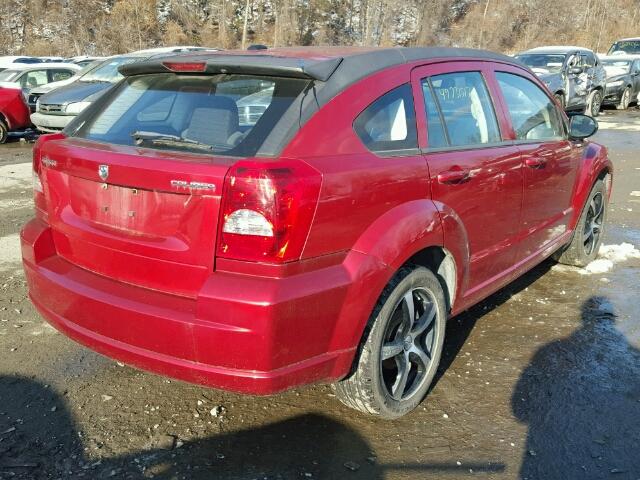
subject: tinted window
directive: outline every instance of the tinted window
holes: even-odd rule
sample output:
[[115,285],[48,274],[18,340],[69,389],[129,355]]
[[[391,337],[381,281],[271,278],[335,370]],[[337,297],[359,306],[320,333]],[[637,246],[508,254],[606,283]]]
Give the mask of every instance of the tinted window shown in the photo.
[[479,72],[457,72],[430,77],[430,81],[436,100],[440,107],[451,146],[465,146],[495,143],[501,140],[496,118],[484,80]]
[[561,71],[565,61],[566,56],[563,54],[522,54],[515,57],[530,68],[537,74],[557,73]]
[[422,86],[427,117],[428,148],[438,148],[448,146],[448,142],[443,124],[428,80],[422,80]]
[[51,80],[52,82],[61,81],[69,78],[75,73],[73,72],[74,71],[61,69],[62,70],[50,70]]
[[504,96],[511,119],[517,138],[523,140],[546,140],[563,138],[563,129],[555,106],[550,99],[539,87],[529,80],[519,76],[497,71],[496,76],[500,87]]
[[612,55],[613,53],[618,52],[629,54],[640,54],[640,40],[630,40],[628,41],[620,41],[613,44],[608,53],[608,55]]
[[357,117],[354,123],[354,130],[369,150],[376,152],[387,152],[417,148],[417,139],[414,108],[411,88],[407,83],[387,93],[374,102]]
[[583,65],[586,68],[591,68],[595,66],[596,65],[596,61],[595,57],[592,53],[586,52],[587,53],[581,54]]
[[[105,142],[126,145],[137,145],[150,148],[224,154],[234,156],[254,156],[266,137],[307,84],[306,80],[299,79],[240,75],[180,75],[165,73],[128,78],[106,97],[100,108],[88,113],[88,117],[81,122],[75,134],[82,137]],[[255,102],[246,98],[266,89],[270,89],[271,96],[259,100],[261,110],[259,114],[255,112],[250,122],[241,122],[239,107],[251,107]]]

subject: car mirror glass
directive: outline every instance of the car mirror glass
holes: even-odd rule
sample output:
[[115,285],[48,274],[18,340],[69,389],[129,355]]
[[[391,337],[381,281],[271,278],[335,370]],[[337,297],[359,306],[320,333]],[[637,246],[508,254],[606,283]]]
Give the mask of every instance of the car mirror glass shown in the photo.
[[579,114],[571,115],[569,127],[569,134],[572,139],[581,140],[589,137],[595,134],[598,129],[598,124],[596,120],[590,116]]

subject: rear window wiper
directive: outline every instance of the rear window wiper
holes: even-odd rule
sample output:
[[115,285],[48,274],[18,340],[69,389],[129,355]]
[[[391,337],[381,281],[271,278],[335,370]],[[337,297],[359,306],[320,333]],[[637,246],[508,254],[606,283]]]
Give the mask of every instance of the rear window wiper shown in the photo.
[[140,131],[135,131],[131,133],[131,137],[135,140],[136,145],[140,145],[146,142],[153,144],[156,144],[172,146],[180,146],[188,148],[211,151],[215,148],[215,146],[180,136],[156,132]]

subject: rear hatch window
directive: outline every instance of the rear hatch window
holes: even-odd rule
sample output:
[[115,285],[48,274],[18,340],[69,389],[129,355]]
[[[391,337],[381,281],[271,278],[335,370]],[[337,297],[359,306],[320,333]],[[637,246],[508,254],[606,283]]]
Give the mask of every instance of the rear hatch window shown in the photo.
[[165,150],[184,151],[243,157],[254,156],[275,125],[308,84],[307,80],[289,78],[243,75],[178,75],[174,73],[161,73],[129,77],[110,92],[98,108],[87,114],[75,132],[74,136],[101,142]]

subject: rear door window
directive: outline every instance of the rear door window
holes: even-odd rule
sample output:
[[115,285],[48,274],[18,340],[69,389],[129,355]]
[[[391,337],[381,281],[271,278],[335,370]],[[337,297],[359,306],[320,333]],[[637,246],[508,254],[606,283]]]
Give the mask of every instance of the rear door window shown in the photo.
[[20,83],[23,88],[32,89],[44,85],[48,83],[48,78],[46,70],[35,70],[24,73],[20,79]]
[[354,130],[368,149],[376,153],[397,154],[417,149],[417,132],[415,122],[415,113],[411,88],[407,83],[385,94],[374,102],[361,113],[354,122]]
[[57,70],[59,69],[51,69],[53,70],[49,70],[50,80],[52,82],[60,81],[65,80],[71,77],[75,73],[71,70],[63,69]]
[[124,145],[134,145],[158,149],[206,152],[236,156],[254,156],[269,133],[306,86],[309,81],[294,78],[241,75],[181,75],[160,73],[127,78],[106,100],[102,107],[94,111],[78,128],[75,135],[93,140]]
[[554,103],[539,87],[529,80],[520,76],[504,72],[496,72],[496,77],[504,97],[514,130],[518,140],[538,141],[543,140],[555,140],[563,138],[564,134],[561,121]]
[[[501,138],[495,113],[485,82],[480,72],[454,72],[430,77],[422,80],[423,91],[431,91],[440,110],[448,141],[448,145],[454,147],[461,147],[499,143]],[[437,146],[443,146],[442,138],[437,139]],[[439,122],[433,114],[432,121]],[[429,106],[427,102],[427,112],[429,115]]]

